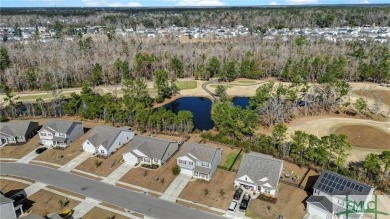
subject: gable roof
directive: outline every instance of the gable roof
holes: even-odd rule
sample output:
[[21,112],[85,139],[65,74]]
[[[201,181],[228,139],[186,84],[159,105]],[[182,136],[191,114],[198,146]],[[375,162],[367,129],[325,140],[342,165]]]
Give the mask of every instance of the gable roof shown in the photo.
[[368,196],[373,188],[373,187],[347,177],[328,170],[324,170],[319,177],[313,187],[315,189],[327,194],[332,195],[361,195]]
[[27,131],[31,124],[37,127],[38,129],[38,124],[37,122],[27,121],[20,121],[16,122],[4,122],[0,123],[0,136],[25,136]]
[[82,124],[81,122],[62,120],[54,119],[56,120],[50,120],[43,126],[41,130],[45,129],[46,130],[51,132],[54,131],[61,133],[63,133],[70,134],[74,127],[78,124]]
[[128,150],[130,153],[133,151],[137,149],[148,157],[151,158],[157,158],[165,162],[171,155],[165,152],[168,151],[169,147],[173,147],[174,145],[178,145],[178,143],[174,141],[170,141],[168,140],[151,137],[143,136],[135,136],[131,142],[130,142]]
[[96,126],[92,131],[91,133],[87,139],[94,147],[97,147],[101,145],[106,149],[108,150],[109,149],[120,134],[120,133],[124,131],[131,132],[130,130],[126,129],[126,127],[122,128],[117,128],[106,126]]
[[0,192],[0,204],[12,203],[15,201],[13,199],[6,197],[2,194]]
[[205,162],[212,163],[213,160],[217,151],[222,149],[220,148],[219,148],[203,144],[199,144],[190,142],[185,142],[181,147],[181,151],[179,155],[180,156],[185,156],[185,155],[189,158],[195,161],[196,159]]
[[322,209],[331,213],[332,211],[333,213],[333,205],[331,201],[325,197],[323,196],[310,196],[306,201],[306,202],[314,205]]
[[[280,176],[281,171],[283,166],[283,161],[272,157],[271,155],[267,155],[259,153],[252,152],[250,153],[244,154],[239,167],[236,178],[239,178],[246,175],[255,183],[258,185],[263,185],[267,183],[271,185],[274,190],[277,186]],[[263,181],[258,181],[265,178],[267,179]]]

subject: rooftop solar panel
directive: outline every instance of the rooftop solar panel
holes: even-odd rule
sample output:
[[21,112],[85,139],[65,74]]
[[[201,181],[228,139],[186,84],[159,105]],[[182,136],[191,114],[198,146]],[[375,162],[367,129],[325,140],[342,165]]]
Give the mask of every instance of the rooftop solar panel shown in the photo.
[[347,183],[347,181],[345,180],[343,180],[342,185],[344,185],[344,187]]
[[330,188],[329,191],[329,193],[332,193],[333,192],[333,188]]
[[355,183],[351,183],[351,185],[349,186],[352,190],[355,186]]
[[326,186],[325,191],[325,192],[329,192],[330,188],[331,187]]
[[354,190],[358,190],[359,186],[360,185],[356,185],[354,188]]
[[327,184],[328,185],[330,186],[332,183],[332,181],[330,179]]
[[324,176],[325,179],[328,175],[328,173],[325,173]]
[[324,184],[328,184],[329,180],[327,178],[324,183]]
[[346,185],[348,188],[351,184],[350,180],[349,182],[348,180]]
[[325,190],[326,186],[327,185],[322,185],[322,188],[320,189]]
[[336,187],[337,190],[341,189],[340,188],[340,184],[337,184]]
[[336,176],[332,175],[331,179],[333,182]]
[[343,191],[344,190],[344,186],[343,184],[340,188],[340,191]]
[[358,189],[359,192],[362,192],[363,191],[363,187],[361,185]]
[[318,188],[321,188],[323,184],[321,183],[319,183]]
[[325,182],[325,178],[322,178],[320,182],[323,183]]
[[336,183],[334,181],[331,186],[333,189],[336,185]]

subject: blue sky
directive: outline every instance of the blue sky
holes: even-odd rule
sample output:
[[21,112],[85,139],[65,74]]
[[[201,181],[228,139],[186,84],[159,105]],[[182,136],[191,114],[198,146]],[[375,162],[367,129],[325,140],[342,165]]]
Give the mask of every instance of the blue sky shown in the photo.
[[357,4],[380,3],[390,3],[390,0],[0,0],[0,7],[55,7],[53,6],[61,7],[133,7],[138,7],[142,6],[146,7],[155,6],[234,6],[257,5],[296,5],[319,4]]

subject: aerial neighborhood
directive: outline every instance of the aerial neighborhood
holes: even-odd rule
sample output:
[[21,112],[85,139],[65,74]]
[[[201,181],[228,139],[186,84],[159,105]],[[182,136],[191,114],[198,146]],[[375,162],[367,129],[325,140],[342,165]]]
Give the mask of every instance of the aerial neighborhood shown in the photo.
[[186,0],[144,1],[75,0],[69,1],[35,0],[1,1],[0,32],[0,219],[223,219],[339,219],[390,219],[390,4],[364,1],[358,4],[342,0],[331,6],[324,0],[278,0],[269,2],[267,6],[257,6],[245,1],[233,3],[252,6],[236,6],[229,0],[195,1]]

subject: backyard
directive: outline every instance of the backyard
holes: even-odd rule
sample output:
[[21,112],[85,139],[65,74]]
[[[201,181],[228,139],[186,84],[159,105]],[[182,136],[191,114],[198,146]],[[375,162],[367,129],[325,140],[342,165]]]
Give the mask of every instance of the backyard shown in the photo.
[[[211,143],[212,142],[207,142],[206,144],[211,146],[218,147],[222,149],[222,155],[221,159],[220,166],[222,166],[229,169],[233,164],[240,151],[240,149],[223,145],[219,144]],[[237,160],[238,166],[240,161],[241,160]],[[233,165],[236,166],[237,166],[237,164]],[[241,155],[240,156],[241,158]]]
[[134,168],[132,169],[120,179],[120,181],[128,183],[142,187],[148,189],[160,192],[164,192],[166,189],[176,177],[172,172],[172,167],[176,165],[176,159],[178,154],[174,155],[176,156],[171,157],[169,161],[159,168],[154,170],[141,167]]
[[227,209],[230,202],[231,202],[234,192],[233,183],[236,177],[236,173],[218,169],[217,170],[209,182],[202,180],[198,180],[189,182],[182,192],[179,197],[185,199],[198,203],[217,208],[223,209]]

